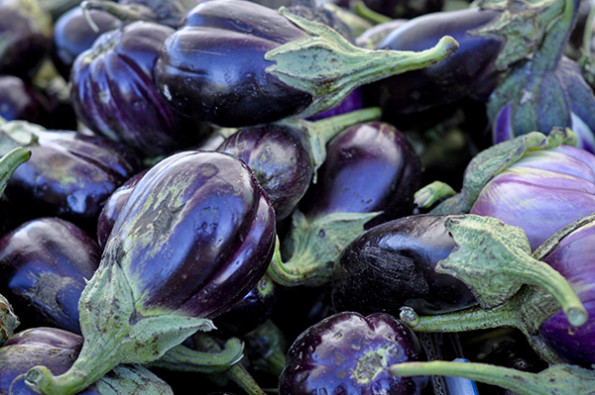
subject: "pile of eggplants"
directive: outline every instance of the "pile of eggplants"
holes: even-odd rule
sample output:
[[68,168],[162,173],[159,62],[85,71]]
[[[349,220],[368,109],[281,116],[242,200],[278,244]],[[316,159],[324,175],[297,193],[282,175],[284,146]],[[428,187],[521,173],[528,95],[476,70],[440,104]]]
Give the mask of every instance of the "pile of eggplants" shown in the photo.
[[[308,0],[0,0],[0,394],[9,394],[309,394],[464,394],[463,388],[479,389],[479,393],[591,394],[595,385],[595,100],[593,89],[594,2],[575,0],[376,1]],[[510,353],[510,337],[527,355]]]

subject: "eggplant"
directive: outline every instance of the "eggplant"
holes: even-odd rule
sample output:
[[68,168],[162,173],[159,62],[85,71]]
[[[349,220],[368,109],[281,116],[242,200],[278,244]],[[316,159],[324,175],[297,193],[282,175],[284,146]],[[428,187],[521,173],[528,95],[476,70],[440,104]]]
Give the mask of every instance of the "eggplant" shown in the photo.
[[393,19],[402,18],[410,19],[425,14],[437,12],[441,11],[444,5],[444,0],[426,0],[421,2],[410,0],[361,0],[367,7],[374,11]]
[[578,146],[595,153],[595,96],[591,88],[584,78],[581,67],[576,63],[563,55],[573,28],[577,20],[580,2],[576,0],[568,0],[563,2],[565,6],[563,15],[546,34],[541,46],[530,59],[512,67],[508,76],[501,81],[490,97],[487,108],[492,127],[493,142],[497,143],[517,135],[525,134],[536,130],[546,133],[556,127],[571,127],[578,137]]
[[355,111],[314,122],[299,120],[289,120],[268,124],[244,127],[232,134],[219,146],[217,150],[237,156],[249,165],[267,194],[275,210],[277,221],[283,220],[288,217],[294,210],[312,182],[316,182],[318,169],[326,158],[326,143],[336,135],[350,126],[378,118],[379,110],[372,108]]
[[0,292],[9,297],[21,322],[21,328],[28,328],[36,326],[51,326],[67,330],[74,333],[80,333],[79,322],[78,302],[86,281],[92,277],[99,263],[101,252],[97,242],[84,231],[68,221],[53,217],[37,219],[27,222],[0,238]]
[[[49,327],[37,327],[18,332],[9,339],[0,349],[0,364],[3,368],[0,372],[0,394],[34,394],[37,393],[27,387],[22,376],[32,367],[39,363],[43,363],[55,373],[59,374],[67,370],[74,361],[81,348],[83,340],[80,335],[61,329]],[[93,385],[79,393],[86,395],[92,395],[120,393],[137,394],[174,394],[169,385],[145,368],[138,366],[122,366],[116,368]]]
[[211,129],[207,124],[194,122],[174,111],[157,90],[153,81],[153,67],[163,47],[165,39],[173,33],[174,29],[157,23],[138,21],[107,32],[96,39],[92,47],[82,53],[76,58],[71,71],[71,98],[76,114],[85,125],[95,133],[135,149],[145,157],[158,157],[195,145],[209,134]]
[[447,36],[429,51],[419,52],[371,51],[357,48],[330,27],[298,16],[283,8],[278,11],[247,1],[237,0],[208,1],[198,5],[186,15],[179,29],[166,39],[164,49],[155,66],[156,84],[166,100],[180,112],[198,121],[211,122],[223,127],[239,127],[272,122],[292,116],[308,117],[338,105],[355,88],[369,81],[434,63],[446,58],[456,50],[456,42]]
[[343,251],[334,266],[332,281],[332,303],[336,311],[355,311],[365,314],[381,311],[398,316],[400,307],[409,306],[421,314],[429,315],[458,310],[478,304],[474,296],[464,282],[448,274],[438,272],[435,265],[449,256],[456,244],[445,225],[447,217],[435,215],[416,215],[393,220],[370,229],[347,246]]
[[34,123],[43,123],[49,115],[49,104],[44,96],[38,92],[29,84],[19,77],[10,75],[2,75],[0,78],[0,117],[8,121],[17,120],[22,120]]
[[136,185],[118,216],[106,244],[99,267],[83,291],[79,304],[81,330],[84,338],[84,346],[77,360],[65,374],[55,376],[44,366],[33,367],[26,375],[26,383],[38,392],[72,394],[84,389],[119,363],[147,363],[155,360],[199,330],[206,331],[213,329],[212,318],[226,311],[250,291],[264,275],[272,254],[275,234],[274,210],[250,169],[238,159],[220,152],[184,151],[166,158],[150,168]]
[[388,375],[388,366],[408,361],[417,361],[425,358],[418,339],[408,327],[397,319],[385,313],[377,313],[365,316],[352,312],[342,312],[331,316],[307,329],[293,342],[288,351],[286,366],[279,379],[279,394],[297,395],[317,393],[383,394],[420,394],[429,379],[426,375],[407,379]]
[[[268,273],[275,281],[287,286],[305,285],[318,286],[328,283],[332,274],[332,264],[343,248],[367,228],[390,219],[409,214],[413,211],[413,193],[420,185],[421,163],[411,144],[403,134],[390,124],[379,122],[365,122],[345,129],[328,142],[325,159],[318,171],[317,181],[310,186],[292,216],[291,228],[279,247]],[[369,174],[377,174],[378,178],[370,179]]]
[[49,53],[51,42],[52,21],[48,12],[41,8],[37,0],[1,0],[0,5],[0,75],[6,74],[15,75],[30,81],[38,70],[45,55]]
[[[109,13],[96,10],[89,10],[86,17],[81,6],[76,6],[61,15],[55,22],[53,32],[53,44],[50,52],[51,58],[56,69],[62,77],[66,80],[70,79],[70,74],[74,61],[78,55],[92,47],[95,40],[102,34],[110,30],[118,28],[123,22]],[[92,28],[87,18],[90,18],[97,29]]]
[[73,131],[53,131],[22,121],[12,121],[0,125],[2,138],[6,146],[27,144],[31,152],[31,159],[14,173],[9,181],[5,192],[8,198],[27,209],[20,211],[25,220],[43,216],[56,216],[72,222],[92,234],[95,232],[97,219],[104,202],[115,189],[140,170],[141,164],[139,157],[128,148],[117,144],[100,136],[86,136]]

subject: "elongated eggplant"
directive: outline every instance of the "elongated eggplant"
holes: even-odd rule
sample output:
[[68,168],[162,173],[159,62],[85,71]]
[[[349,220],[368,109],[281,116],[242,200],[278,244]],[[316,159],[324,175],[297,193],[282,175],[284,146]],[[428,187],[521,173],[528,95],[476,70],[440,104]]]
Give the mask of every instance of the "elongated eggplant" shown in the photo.
[[99,263],[101,252],[99,247],[92,237],[73,224],[62,219],[50,217],[36,219],[23,224],[0,239],[0,292],[9,297],[22,323],[21,329],[36,326],[53,326],[76,333],[80,333],[79,323],[78,300],[87,280],[92,277]]
[[16,75],[27,80],[31,79],[37,71],[45,55],[49,53],[51,42],[52,21],[48,12],[41,8],[37,0],[1,0],[0,5],[0,75],[5,74]]
[[55,21],[53,32],[53,43],[50,54],[54,65],[62,77],[67,80],[70,78],[70,71],[75,60],[78,55],[92,47],[93,43],[102,33],[118,28],[122,23],[119,19],[108,13],[97,10],[88,10],[88,16],[92,21],[97,29],[92,28],[88,20],[80,6],[76,6],[63,14]]
[[267,197],[249,168],[237,158],[220,152],[186,151],[168,157],[149,169],[136,185],[122,209],[110,234],[98,269],[83,291],[79,304],[81,330],[84,337],[84,346],[77,360],[65,374],[55,376],[43,365],[30,369],[26,378],[28,385],[43,393],[58,392],[70,395],[83,389],[120,363],[146,363],[155,360],[199,330],[207,331],[213,328],[211,319],[226,311],[248,293],[264,275],[272,254],[275,235],[275,215]]
[[28,208],[19,212],[27,219],[43,216],[57,216],[73,222],[93,235],[95,231],[97,218],[104,202],[116,188],[139,170],[141,165],[139,157],[128,148],[99,136],[86,136],[73,131],[51,131],[32,124],[20,121],[11,121],[0,126],[3,141],[9,146],[28,143],[32,158],[17,170],[8,182],[5,194],[10,199]]
[[279,380],[279,394],[284,395],[302,395],[315,393],[380,394],[419,394],[427,383],[427,375],[406,379],[389,375],[387,366],[408,361],[417,361],[425,358],[417,337],[408,327],[397,319],[385,313],[376,313],[365,317],[357,313],[349,312],[342,312],[329,317],[307,329],[295,340],[288,350],[286,366]]
[[[25,395],[37,393],[26,386],[22,376],[30,368],[40,363],[46,364],[54,373],[59,374],[67,370],[72,364],[80,351],[83,341],[81,336],[61,329],[49,327],[37,327],[21,331],[11,337],[0,349],[0,364],[3,368],[0,372],[0,394],[21,394]],[[93,395],[123,393],[173,394],[169,385],[148,370],[140,366],[119,366],[92,386],[79,393],[85,395]]]
[[162,156],[196,144],[212,130],[206,124],[193,122],[175,112],[157,90],[153,82],[153,67],[162,49],[165,39],[174,32],[172,28],[155,23],[138,21],[102,34],[89,49],[77,57],[71,71],[71,99],[77,115],[85,125],[98,134],[131,147],[147,157]]
[[456,49],[456,42],[450,38],[444,38],[430,50],[421,53],[367,50],[356,47],[328,26],[302,18],[283,8],[278,11],[247,1],[235,0],[203,2],[188,13],[179,29],[167,39],[155,69],[157,85],[167,101],[182,113],[201,121],[208,121],[224,127],[238,127],[271,122],[295,115],[310,116],[336,106],[355,88],[369,81],[435,63],[451,55]]

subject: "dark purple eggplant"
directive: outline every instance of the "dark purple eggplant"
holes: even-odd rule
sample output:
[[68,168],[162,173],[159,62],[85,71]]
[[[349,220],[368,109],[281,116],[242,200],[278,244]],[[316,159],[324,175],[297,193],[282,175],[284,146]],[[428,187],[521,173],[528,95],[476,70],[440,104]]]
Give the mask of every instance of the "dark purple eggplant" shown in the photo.
[[274,210],[250,169],[240,160],[224,153],[201,151],[185,151],[168,157],[149,169],[136,185],[122,209],[107,241],[99,267],[83,291],[79,304],[80,321],[84,342],[82,353],[68,372],[56,377],[42,366],[31,369],[26,376],[27,384],[41,392],[71,394],[84,389],[119,363],[147,363],[155,360],[199,330],[206,331],[214,328],[211,319],[226,311],[248,293],[264,275],[272,254],[275,234]]
[[362,233],[366,227],[411,213],[413,208],[413,193],[420,185],[421,163],[411,144],[401,132],[387,123],[367,122],[347,128],[334,137],[327,145],[326,158],[319,169],[316,183],[311,185],[293,215],[289,234],[284,237],[268,272],[275,281],[287,286],[304,285],[318,286],[326,283],[330,280],[333,262],[347,244]]
[[421,174],[421,162],[410,141],[399,130],[387,123],[363,123],[344,130],[328,143],[326,159],[318,171],[318,181],[310,187],[299,205],[300,210],[309,218],[321,217],[337,212],[351,212],[366,213],[382,211],[382,213],[366,224],[367,227],[392,219],[411,214],[413,209],[413,193],[420,188]]
[[18,145],[27,138],[32,158],[14,173],[9,181],[5,192],[8,198],[26,208],[20,212],[27,219],[45,216],[56,216],[71,221],[92,234],[96,231],[96,222],[103,204],[115,189],[140,170],[141,163],[138,157],[128,148],[117,144],[100,136],[87,136],[71,131],[50,131],[33,124],[20,121],[11,121],[0,126],[3,141]]
[[336,394],[340,393],[369,395],[376,394],[420,394],[428,380],[427,375],[407,379],[391,376],[388,372],[388,366],[404,362],[421,360],[425,358],[417,337],[408,327],[397,319],[385,313],[376,313],[365,317],[355,312],[342,312],[329,317],[304,331],[293,343],[288,350],[286,366],[279,380],[279,395],[301,395],[317,393]]
[[27,80],[31,79],[37,71],[45,55],[49,53],[51,42],[52,21],[50,15],[38,5],[37,0],[1,0],[0,5],[0,75],[6,74],[15,75]]
[[[83,10],[79,5],[62,14],[55,22],[53,32],[53,45],[50,54],[56,69],[64,79],[69,79],[72,66],[77,56],[92,47],[93,43],[102,33],[118,28],[122,23],[119,19],[108,13],[97,10],[90,10],[87,17],[84,15]],[[90,24],[87,18],[91,19],[97,29],[95,30]]]
[[379,118],[378,109],[371,108],[354,111],[313,122],[298,120],[287,120],[275,123],[244,127],[231,135],[219,146],[218,150],[239,157],[252,169],[275,209],[277,221],[283,220],[292,213],[310,185],[312,181],[316,182],[318,168],[326,159],[326,143],[342,131],[353,125]]
[[101,250],[92,237],[73,224],[58,218],[39,218],[23,224],[0,239],[0,292],[9,298],[22,324],[21,329],[36,326],[53,326],[76,333],[80,333],[79,323],[78,300],[87,280],[92,277],[100,261]]
[[[80,335],[56,328],[46,327],[37,327],[21,331],[10,338],[0,349],[0,394],[36,394],[33,390],[27,387],[22,376],[32,367],[43,362],[55,374],[63,373],[71,366],[80,351],[83,341]],[[168,385],[148,370],[140,366],[121,366],[116,368],[90,387],[79,393],[86,395],[97,395],[109,393],[139,393],[155,395],[162,394],[174,394]]]
[[450,38],[444,38],[429,51],[421,53],[365,50],[354,46],[330,27],[298,16],[283,8],[278,11],[247,1],[238,0],[204,1],[188,13],[179,29],[166,40],[165,47],[156,65],[155,71],[157,84],[167,101],[182,113],[200,121],[208,121],[224,127],[238,127],[273,122],[293,115],[310,116],[336,106],[355,88],[367,82],[412,69],[427,66],[443,59],[456,50],[456,43]]
[[459,101],[470,96],[486,99],[495,85],[499,72],[495,65],[496,60],[503,46],[503,40],[493,37],[484,37],[473,32],[498,20],[501,14],[499,11],[476,8],[461,9],[463,10],[437,12],[420,16],[400,25],[377,44],[376,48],[383,49],[418,51],[426,49],[433,45],[436,39],[446,34],[451,35],[460,44],[456,53],[444,61],[421,69],[386,78],[377,82],[364,86],[364,105],[380,106],[388,121],[397,120],[399,115],[409,114]]
[[204,123],[193,122],[174,111],[154,86],[153,77],[153,67],[162,49],[165,39],[174,32],[172,28],[155,23],[138,21],[102,34],[94,43],[92,47],[78,56],[73,65],[71,73],[71,99],[77,115],[85,125],[98,134],[131,147],[147,157],[155,157],[169,154],[175,151],[195,145],[212,130]]
[[22,120],[35,123],[43,123],[48,116],[48,103],[46,98],[38,92],[29,84],[19,77],[10,75],[2,75],[0,78],[0,116],[7,121],[18,120]]
[[334,267],[332,286],[332,303],[337,311],[348,310],[368,314],[378,311],[383,311],[397,316],[401,306],[409,306],[423,314],[437,314],[462,309],[476,304],[477,302],[471,290],[460,280],[448,274],[436,272],[436,264],[449,256],[456,244],[445,225],[446,216],[418,215],[402,218],[379,225],[369,230],[346,247]]
[[146,169],[135,175],[130,178],[116,189],[113,192],[105,201],[102,208],[97,221],[97,240],[100,247],[103,248],[106,244],[112,229],[123,206],[124,206],[134,187],[146,172]]

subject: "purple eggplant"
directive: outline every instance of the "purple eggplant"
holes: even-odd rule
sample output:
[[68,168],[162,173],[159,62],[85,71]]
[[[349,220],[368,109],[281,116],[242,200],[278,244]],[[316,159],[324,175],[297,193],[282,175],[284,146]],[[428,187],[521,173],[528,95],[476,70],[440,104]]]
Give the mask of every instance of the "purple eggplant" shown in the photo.
[[463,309],[478,303],[469,288],[460,280],[448,274],[436,272],[436,264],[449,256],[456,244],[445,225],[446,216],[428,215],[418,215],[405,217],[379,225],[369,230],[346,247],[335,264],[332,281],[332,303],[337,311],[357,311],[363,314],[370,314],[377,311],[383,311],[397,316],[401,306],[410,306],[423,315],[438,314]]
[[364,105],[380,106],[386,116],[396,120],[398,115],[408,114],[459,101],[466,97],[486,97],[496,85],[496,79],[499,72],[495,64],[503,45],[503,40],[493,37],[485,37],[474,32],[498,20],[502,12],[490,9],[468,8],[463,10],[437,12],[420,16],[400,25],[377,44],[376,48],[383,49],[419,51],[429,48],[437,38],[445,34],[451,35],[459,44],[459,48],[455,54],[444,61],[422,69],[410,71],[364,86]]
[[140,170],[141,163],[137,155],[128,148],[117,144],[100,136],[87,136],[71,131],[51,131],[32,124],[20,121],[11,121],[0,126],[3,139],[17,145],[26,138],[31,154],[31,159],[14,173],[9,181],[5,192],[8,198],[27,208],[21,212],[29,219],[42,216],[56,216],[70,221],[93,234],[96,228],[96,222],[103,204],[115,189]]
[[[0,372],[0,394],[34,394],[37,393],[27,387],[22,377],[28,369],[40,363],[44,364],[56,374],[60,374],[68,369],[77,357],[83,343],[83,339],[80,335],[56,328],[46,327],[37,327],[21,331],[10,338],[0,349],[0,364],[3,368]],[[119,393],[168,394],[174,394],[168,384],[167,384],[145,368],[138,366],[122,366],[116,368],[93,385],[79,393],[86,395],[96,395],[112,393]]]
[[[83,10],[80,6],[76,6],[63,14],[55,21],[53,32],[53,45],[50,53],[53,63],[60,74],[64,79],[69,79],[72,66],[77,56],[92,47],[93,43],[101,34],[119,27],[122,23],[119,19],[109,13],[93,10],[88,11],[88,16],[86,17]],[[97,28],[97,30],[92,28],[87,18],[90,18]]]
[[206,124],[194,122],[174,111],[157,90],[153,81],[153,67],[163,47],[165,39],[173,33],[175,29],[155,23],[138,21],[102,34],[89,49],[78,56],[73,64],[71,74],[71,99],[77,115],[85,125],[98,134],[131,147],[147,157],[161,156],[195,145],[212,130]]
[[300,210],[309,218],[321,217],[337,212],[356,212],[367,213],[381,211],[383,212],[372,220],[365,226],[371,226],[392,219],[411,214],[413,209],[413,193],[420,188],[421,172],[421,162],[410,141],[399,130],[387,123],[363,123],[344,130],[331,140],[327,146],[327,156],[318,173],[318,181],[310,187],[299,206]]
[[326,143],[343,130],[353,125],[378,118],[379,110],[372,108],[355,111],[314,122],[299,120],[287,120],[275,123],[244,127],[231,135],[219,146],[218,150],[239,157],[252,169],[275,209],[277,221],[283,220],[292,213],[306,192],[312,181],[316,182],[318,169],[326,157]]
[[211,319],[226,311],[248,293],[264,275],[272,254],[275,235],[275,215],[267,197],[249,168],[240,160],[224,153],[201,151],[185,151],[168,157],[149,169],[136,185],[119,214],[107,241],[99,267],[83,291],[79,304],[81,330],[85,341],[81,354],[70,370],[62,375],[54,376],[42,366],[31,369],[26,378],[28,385],[43,393],[59,392],[66,394],[76,393],[89,385],[119,363],[146,363],[155,360],[199,330],[207,331],[213,328]]
[[50,326],[61,328],[76,333],[80,333],[79,323],[78,300],[87,280],[92,277],[99,263],[101,252],[96,242],[85,232],[70,222],[57,218],[39,218],[23,224],[0,239],[0,291],[10,299],[23,327]]
[[481,190],[471,208],[470,213],[498,218],[511,225],[519,226],[525,231],[533,249],[537,247],[563,227],[595,211],[595,156],[582,149],[566,145],[546,150],[529,152],[520,160],[494,176]]
[[0,5],[0,75],[5,74],[15,75],[27,80],[31,79],[38,70],[45,55],[49,53],[51,42],[52,21],[50,16],[45,10],[41,8],[37,0],[1,0]]
[[425,358],[417,337],[408,327],[397,319],[385,313],[376,313],[365,317],[357,313],[349,312],[342,312],[329,317],[304,331],[293,343],[288,350],[286,366],[279,379],[279,394],[284,395],[297,395],[317,393],[336,394],[340,393],[369,395],[376,394],[420,394],[428,380],[427,375],[407,379],[391,376],[388,372],[388,366],[404,362],[417,361]]
[[10,75],[2,75],[0,78],[0,117],[7,121],[18,120],[22,120],[35,123],[43,123],[48,116],[49,104],[44,96],[38,92],[29,84],[19,77]]
[[[346,245],[363,232],[365,228],[390,219],[410,214],[413,208],[413,193],[420,185],[421,163],[411,144],[401,132],[387,123],[375,122],[366,122],[347,128],[331,139],[327,146],[326,158],[319,169],[316,183],[311,185],[292,216],[291,228],[287,237],[284,237],[268,272],[275,281],[287,286],[304,285],[321,285],[329,282],[332,272],[332,263]],[[370,174],[378,175],[370,179]]]
[[168,38],[155,69],[157,85],[167,101],[182,113],[200,121],[208,121],[224,127],[238,127],[272,122],[294,115],[307,117],[321,112],[337,105],[354,89],[364,83],[408,70],[427,66],[448,57],[456,50],[456,43],[450,38],[444,38],[430,50],[422,52],[371,51],[355,47],[332,28],[296,15],[284,8],[277,11],[251,2],[239,0],[204,1],[188,13],[179,29]]

